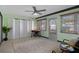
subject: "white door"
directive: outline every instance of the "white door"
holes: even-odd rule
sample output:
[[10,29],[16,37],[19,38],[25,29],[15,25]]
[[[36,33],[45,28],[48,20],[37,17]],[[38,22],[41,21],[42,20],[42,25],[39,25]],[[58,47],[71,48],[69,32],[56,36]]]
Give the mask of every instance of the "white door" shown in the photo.
[[14,18],[13,23],[13,39],[20,39],[20,20],[15,20]]
[[23,20],[20,20],[20,38],[23,38],[24,34],[24,30],[23,32],[24,28],[23,22],[24,24]]
[[23,37],[26,38],[28,37],[27,28],[27,20],[24,20],[23,23],[23,35],[24,33]]
[[27,36],[27,21],[25,20],[20,20],[20,38],[26,38]]
[[32,26],[32,22],[29,20],[27,20],[27,26],[26,24],[27,28],[27,36],[30,37],[31,35]]
[[32,21],[30,20],[15,20],[14,18],[13,23],[13,39],[20,39],[24,38],[31,37],[31,30],[34,29],[34,24],[32,28]]

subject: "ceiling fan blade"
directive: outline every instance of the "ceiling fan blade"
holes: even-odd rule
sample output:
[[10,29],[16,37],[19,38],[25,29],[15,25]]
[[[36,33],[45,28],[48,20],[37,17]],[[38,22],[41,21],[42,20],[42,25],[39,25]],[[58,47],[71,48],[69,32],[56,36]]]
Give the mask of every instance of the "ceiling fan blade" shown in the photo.
[[43,14],[38,12],[39,15],[41,15]]
[[27,10],[24,12],[33,12],[35,11],[31,11]]
[[42,12],[47,10],[45,9],[41,10],[38,10],[38,12]]
[[37,11],[35,6],[33,6],[34,12],[36,12]]

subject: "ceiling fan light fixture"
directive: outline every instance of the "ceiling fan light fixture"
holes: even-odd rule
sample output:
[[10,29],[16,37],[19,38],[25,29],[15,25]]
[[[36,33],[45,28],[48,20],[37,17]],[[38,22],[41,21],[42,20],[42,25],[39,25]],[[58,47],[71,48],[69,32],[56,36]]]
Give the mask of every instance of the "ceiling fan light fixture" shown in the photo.
[[37,13],[32,14],[36,16],[40,14]]

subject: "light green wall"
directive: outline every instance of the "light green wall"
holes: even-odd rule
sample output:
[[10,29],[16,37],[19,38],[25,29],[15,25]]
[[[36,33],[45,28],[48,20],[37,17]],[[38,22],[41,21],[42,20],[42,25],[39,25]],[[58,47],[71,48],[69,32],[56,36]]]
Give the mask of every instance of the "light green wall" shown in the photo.
[[[61,40],[62,41],[64,39],[69,39],[69,40],[73,39],[77,39],[78,36],[79,38],[79,35],[75,34],[73,34],[61,33],[61,15],[70,13],[79,12],[79,8],[75,9],[67,11],[53,15],[45,17],[46,19],[47,17],[47,23],[49,22],[50,18],[56,17],[57,19],[56,18],[57,30],[57,40]],[[49,37],[49,26],[47,25],[47,31],[42,31],[41,35],[47,37]]]
[[7,15],[3,15],[3,26],[8,26],[8,16]]

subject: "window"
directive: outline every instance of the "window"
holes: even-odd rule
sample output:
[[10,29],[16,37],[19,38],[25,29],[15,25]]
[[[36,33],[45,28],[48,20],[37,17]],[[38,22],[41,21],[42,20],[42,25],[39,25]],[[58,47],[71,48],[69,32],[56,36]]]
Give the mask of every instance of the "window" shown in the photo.
[[69,14],[61,16],[61,32],[66,33],[79,34],[79,13],[77,12],[78,13]]
[[56,32],[56,18],[52,18],[51,20],[50,18],[49,25],[50,32]]
[[37,22],[37,30],[41,30],[41,27],[40,29],[41,25],[41,21],[39,19]]
[[75,14],[70,14],[66,15],[63,15],[61,19],[63,20],[61,20],[62,22],[62,32],[69,33],[75,33]]
[[41,30],[45,31],[47,27],[47,23],[46,19],[42,19],[44,20],[41,20]]
[[76,22],[77,26],[76,25],[77,28],[77,34],[79,34],[79,13],[76,14],[77,24]]
[[35,30],[36,28],[35,23],[36,22],[32,21],[32,30]]

